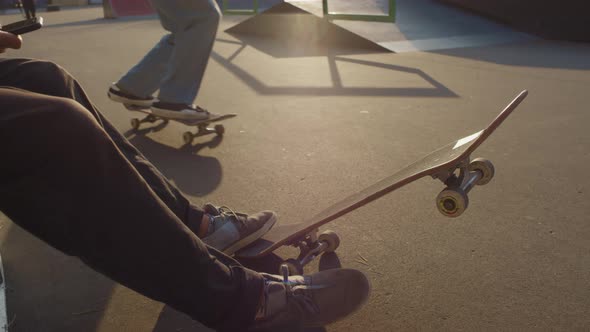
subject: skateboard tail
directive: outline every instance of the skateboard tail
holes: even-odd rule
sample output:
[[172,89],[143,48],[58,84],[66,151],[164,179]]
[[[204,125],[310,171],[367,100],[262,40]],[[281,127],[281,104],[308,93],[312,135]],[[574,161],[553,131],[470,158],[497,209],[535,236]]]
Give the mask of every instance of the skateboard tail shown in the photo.
[[468,148],[461,152],[461,156],[468,156],[482,144],[504,121],[520,104],[527,96],[529,91],[523,90],[520,94],[515,97],[503,110],[486,128],[481,131],[471,135],[463,138],[457,141],[456,147],[469,143]]
[[482,135],[486,137],[490,135],[512,112],[517,107],[519,106],[522,101],[526,98],[528,94],[528,90],[523,90],[520,94],[515,97],[504,109],[491,123],[483,132]]

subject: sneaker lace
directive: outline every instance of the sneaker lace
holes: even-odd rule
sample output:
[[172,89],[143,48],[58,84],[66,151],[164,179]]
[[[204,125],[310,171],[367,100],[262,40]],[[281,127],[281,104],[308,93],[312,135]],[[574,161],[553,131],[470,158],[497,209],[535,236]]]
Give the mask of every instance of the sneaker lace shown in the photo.
[[240,222],[243,226],[246,226],[245,218],[240,218],[238,217],[238,213],[235,212],[230,208],[226,206],[220,206],[218,209],[221,215],[225,217],[225,216],[229,216],[229,217],[233,216],[234,217],[236,221]]
[[302,285],[298,283],[293,282],[289,280],[289,271],[286,265],[282,265],[281,270],[284,284],[287,292],[287,296],[293,298],[298,306],[306,312],[310,312],[314,314],[319,314],[320,311],[319,308],[310,295],[312,293],[306,290],[309,290],[325,288],[321,285],[311,286],[307,284]]

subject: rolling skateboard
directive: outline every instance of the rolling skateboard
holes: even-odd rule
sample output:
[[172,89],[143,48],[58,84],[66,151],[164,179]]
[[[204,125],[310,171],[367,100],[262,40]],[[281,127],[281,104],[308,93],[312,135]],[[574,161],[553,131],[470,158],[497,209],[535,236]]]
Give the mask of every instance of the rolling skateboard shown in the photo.
[[469,201],[467,194],[476,185],[485,185],[494,177],[494,167],[489,160],[478,158],[470,160],[471,153],[492,134],[497,127],[504,121],[525,98],[529,92],[525,90],[520,93],[485,129],[451,143],[431,153],[420,160],[408,166],[391,176],[386,178],[363,190],[350,196],[326,209],[306,221],[276,226],[261,238],[250,245],[234,254],[239,258],[255,258],[267,255],[281,247],[290,245],[299,248],[299,256],[295,259],[289,259],[284,262],[288,269],[290,274],[302,274],[304,266],[323,252],[332,252],[338,248],[341,241],[335,232],[328,231],[318,234],[319,227],[418,179],[427,176],[440,180],[446,187],[436,196],[436,206],[443,215],[449,217],[458,217],[467,209]]
[[219,124],[214,126],[213,128],[209,127],[209,124],[237,116],[236,114],[223,114],[223,115],[211,113],[211,116],[205,120],[185,120],[160,116],[153,114],[151,110],[148,108],[132,105],[123,105],[129,110],[143,113],[147,115],[143,119],[135,118],[131,118],[131,125],[134,130],[138,130],[141,124],[146,122],[151,123],[161,120],[166,124],[170,121],[175,121],[188,126],[197,126],[197,132],[194,133],[189,131],[184,132],[182,137],[185,144],[191,144],[194,138],[210,134],[215,134],[222,137],[225,132],[224,126]]

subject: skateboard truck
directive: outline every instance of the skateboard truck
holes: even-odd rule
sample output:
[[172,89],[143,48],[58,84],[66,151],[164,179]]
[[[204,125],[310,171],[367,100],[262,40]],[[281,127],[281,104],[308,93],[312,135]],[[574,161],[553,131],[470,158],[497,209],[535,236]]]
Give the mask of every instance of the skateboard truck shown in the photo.
[[281,268],[282,270],[285,265],[291,275],[301,275],[303,272],[303,267],[312,261],[322,253],[333,252],[340,246],[340,239],[336,232],[327,230],[318,235],[319,229],[314,229],[301,239],[294,241],[291,245],[298,248],[300,252],[298,257],[295,259],[288,259],[282,264]]
[[185,144],[191,144],[194,138],[210,134],[215,134],[218,136],[223,136],[225,130],[224,126],[219,124],[212,127],[214,128],[208,127],[208,123],[201,123],[197,125],[197,132],[195,133],[188,131],[184,132],[182,137]]
[[[152,123],[156,122],[159,118],[155,116],[150,114],[143,118],[144,119],[132,118],[130,122],[133,129],[134,130],[138,130],[141,124],[144,123]],[[168,124],[169,121],[166,119],[162,119],[164,125]]]
[[[467,208],[469,203],[468,194],[475,185],[485,185],[492,179],[495,173],[494,166],[489,160],[481,158],[477,158],[470,162],[468,157],[458,164],[455,169],[433,175],[432,177],[438,179],[448,186],[438,194],[436,200],[437,208],[442,215],[449,217],[459,217]],[[460,175],[455,175],[458,169]]]

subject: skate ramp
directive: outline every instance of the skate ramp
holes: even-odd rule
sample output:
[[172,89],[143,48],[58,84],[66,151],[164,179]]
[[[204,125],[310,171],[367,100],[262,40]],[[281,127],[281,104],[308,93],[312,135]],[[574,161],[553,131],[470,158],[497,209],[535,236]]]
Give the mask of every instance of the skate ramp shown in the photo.
[[150,15],[155,14],[154,9],[150,5],[148,0],[103,0],[104,16],[106,18],[113,18],[131,16],[137,16]]
[[277,5],[224,31],[243,41],[256,47],[260,38],[273,40],[277,45],[273,50],[263,50],[266,52],[281,57],[324,54],[326,52],[338,50],[347,50],[351,52],[373,53],[378,52],[392,52],[378,44],[333,23],[310,11],[294,4],[298,2],[289,3],[285,2]]
[[[286,3],[276,5],[267,11],[250,18],[227,30],[243,41],[256,47],[246,36],[261,36],[296,50],[302,47],[308,47],[312,43],[323,45],[332,51],[343,52],[341,47],[347,47],[358,52],[391,52],[395,53],[476,47],[518,42],[534,39],[534,36],[516,30],[475,14],[442,4],[437,0],[395,0],[396,14],[395,23],[387,22],[356,21],[332,19],[328,20],[323,18],[322,0],[291,0]],[[330,11],[352,14],[384,15],[388,10],[388,0],[330,0]],[[336,36],[324,37],[328,26],[331,31],[338,32]]]

